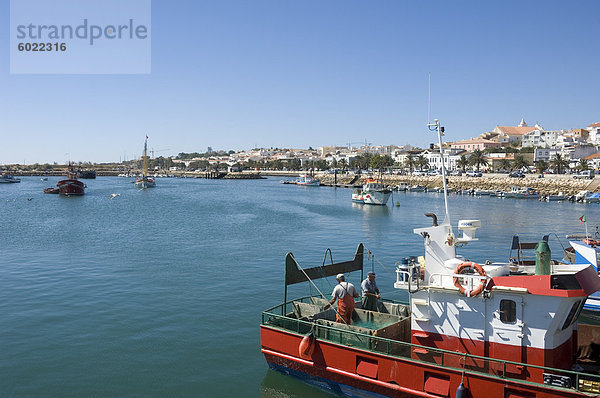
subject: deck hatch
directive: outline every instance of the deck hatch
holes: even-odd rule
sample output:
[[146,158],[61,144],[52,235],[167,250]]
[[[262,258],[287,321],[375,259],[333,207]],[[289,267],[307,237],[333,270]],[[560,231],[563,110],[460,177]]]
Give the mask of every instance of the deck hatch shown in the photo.
[[358,356],[356,360],[357,361],[356,372],[357,374],[374,379],[377,379],[378,367],[378,362],[375,360]]
[[450,380],[449,376],[440,375],[426,372],[424,376],[424,391],[428,393],[436,395],[442,397],[449,397],[449,392]]

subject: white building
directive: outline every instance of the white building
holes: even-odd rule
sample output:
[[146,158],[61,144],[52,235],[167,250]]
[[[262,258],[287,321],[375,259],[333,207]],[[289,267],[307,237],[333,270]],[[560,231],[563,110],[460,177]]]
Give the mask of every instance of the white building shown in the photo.
[[[426,150],[421,154],[428,160],[429,164],[429,168],[435,170],[441,170],[442,164],[442,158],[439,151],[431,150]],[[444,149],[443,151],[444,157],[443,157],[446,170],[453,170],[457,169],[456,163],[460,159],[460,155],[457,155],[458,152],[456,150]]]
[[561,156],[568,156],[568,152],[564,153],[562,148],[536,148],[534,151],[534,164],[542,160],[546,162],[550,161],[554,158],[556,154],[561,154]]
[[566,130],[552,130],[548,131],[541,129],[536,129],[526,133],[522,135],[521,145],[524,147],[538,147],[547,148],[554,147],[558,141],[559,137],[566,133]]
[[589,135],[588,142],[592,144],[593,145],[600,145],[600,122],[596,123],[593,123],[586,127],[586,130],[589,131]]

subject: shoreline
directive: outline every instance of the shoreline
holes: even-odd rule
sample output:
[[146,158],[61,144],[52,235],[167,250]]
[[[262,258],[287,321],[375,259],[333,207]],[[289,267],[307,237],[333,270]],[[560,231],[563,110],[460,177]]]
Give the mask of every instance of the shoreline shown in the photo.
[[[481,177],[447,176],[448,188],[455,191],[477,189],[499,191],[509,191],[512,186],[525,187],[536,189],[542,195],[554,195],[558,194],[573,195],[585,190],[593,192],[600,192],[600,175],[592,179],[575,179],[569,174],[546,174],[544,178],[540,178],[536,175],[527,175],[523,178],[510,178],[506,174],[486,173]],[[253,171],[234,172],[230,173],[224,172],[209,175],[205,172],[168,172],[169,175],[179,178],[201,178],[245,180],[250,179],[263,179],[267,177],[296,177],[307,172],[281,171]],[[319,179],[324,186],[347,188],[361,187],[367,178],[378,178],[374,175],[368,174],[359,175],[351,174],[329,174],[319,172],[314,175]],[[385,175],[381,179],[385,186],[395,186],[400,184],[419,185],[429,188],[443,188],[442,176]],[[61,176],[66,174],[61,171],[57,170],[49,172],[14,172],[13,175],[18,176],[38,177]],[[117,177],[122,171],[103,170],[97,172],[97,176],[110,176]]]

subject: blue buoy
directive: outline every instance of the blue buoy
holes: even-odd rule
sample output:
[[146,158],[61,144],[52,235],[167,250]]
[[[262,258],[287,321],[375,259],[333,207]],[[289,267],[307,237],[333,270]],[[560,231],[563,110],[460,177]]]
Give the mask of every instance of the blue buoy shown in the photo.
[[461,382],[457,389],[456,394],[456,398],[466,398],[467,396],[468,389],[466,388],[462,382]]

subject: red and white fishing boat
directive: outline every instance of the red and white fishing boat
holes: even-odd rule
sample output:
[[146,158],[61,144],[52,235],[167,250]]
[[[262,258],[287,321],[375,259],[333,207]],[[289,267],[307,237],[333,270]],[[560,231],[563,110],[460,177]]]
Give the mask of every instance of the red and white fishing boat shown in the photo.
[[[435,214],[428,214],[433,225],[413,230],[424,243],[425,255],[417,261],[397,267],[395,288],[408,290],[410,303],[380,302],[377,312],[362,310],[358,302],[350,324],[335,322],[335,309],[323,310],[327,300],[324,295],[287,301],[287,285],[310,281],[317,290],[313,280],[346,272],[360,271],[362,280],[364,246],[360,244],[353,260],[305,269],[298,264],[291,253],[286,255],[284,302],[262,313],[261,350],[271,368],[302,379],[321,388],[352,396],[437,397],[508,397],[515,398],[600,397],[600,362],[594,362],[593,350],[576,351],[591,342],[596,328],[577,324],[577,318],[588,296],[600,289],[600,278],[591,264],[551,264],[548,245],[540,241],[535,269],[529,272],[511,272],[509,263],[475,262],[457,254],[455,249],[477,240],[476,231],[482,224],[476,220],[458,221],[458,235],[452,228],[445,194],[446,215],[440,225]],[[441,148],[441,127],[436,119],[435,123]]]
[[66,196],[75,195],[83,195],[85,192],[85,184],[77,179],[77,173],[74,171],[71,163],[69,163],[68,170],[67,179],[62,180],[58,181],[57,185],[58,189],[60,195],[68,195]]

